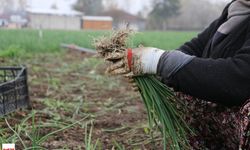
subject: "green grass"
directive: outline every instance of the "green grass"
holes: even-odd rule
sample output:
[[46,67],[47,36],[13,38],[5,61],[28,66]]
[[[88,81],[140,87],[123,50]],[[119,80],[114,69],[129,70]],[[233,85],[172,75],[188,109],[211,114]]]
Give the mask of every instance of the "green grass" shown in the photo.
[[137,46],[141,44],[146,47],[155,47],[166,50],[170,50],[178,48],[179,46],[183,44],[187,41],[191,39],[197,35],[197,32],[181,32],[169,31],[167,32],[147,32],[137,33],[134,38],[131,38],[132,41],[134,46]]
[[0,56],[12,56],[20,53],[20,51],[25,53],[26,52],[56,52],[60,50],[60,44],[62,43],[75,44],[80,45],[87,48],[91,48],[91,44],[92,38],[98,35],[105,34],[105,32],[93,32],[87,31],[83,32],[79,31],[43,31],[43,35],[41,38],[39,35],[39,31],[35,30],[0,30]]
[[[76,44],[88,48],[93,48],[92,44],[93,38],[108,33],[108,31],[58,31],[44,30],[41,38],[38,30],[0,30],[0,56],[5,56],[9,57],[29,52],[57,52],[61,49],[60,46],[61,43]],[[141,44],[145,46],[157,47],[162,49],[169,50],[177,48],[186,41],[190,39],[196,35],[196,32],[176,32],[170,31],[172,32],[143,32],[136,34],[129,43],[130,47],[135,47]]]
[[[48,123],[45,125],[40,119],[38,123],[35,120],[36,112],[32,111],[29,115],[22,120],[21,123],[16,125],[15,128],[11,127],[9,123],[7,118],[4,118],[5,121],[8,127],[13,133],[14,134],[7,139],[3,138],[5,136],[0,137],[0,143],[15,143],[19,140],[20,141],[23,148],[23,149],[28,150],[32,150],[39,149],[43,150],[44,149],[42,145],[44,143],[48,140],[54,135],[60,132],[62,132],[75,126],[88,118],[88,116],[85,117],[80,120],[70,124],[64,125],[65,124],[58,125],[61,123],[57,122],[53,123]],[[47,128],[59,128],[45,135],[41,135],[41,131]],[[87,133],[85,138],[88,138],[88,146],[92,146],[92,141],[91,136],[93,128],[94,127],[91,127],[89,135],[87,135]],[[31,146],[28,146],[24,141],[23,135],[25,135],[26,139],[29,139],[30,143]],[[5,135],[5,130],[0,130],[0,135]],[[88,132],[88,128],[86,126],[86,132]],[[30,121],[31,119],[31,124],[27,121]]]

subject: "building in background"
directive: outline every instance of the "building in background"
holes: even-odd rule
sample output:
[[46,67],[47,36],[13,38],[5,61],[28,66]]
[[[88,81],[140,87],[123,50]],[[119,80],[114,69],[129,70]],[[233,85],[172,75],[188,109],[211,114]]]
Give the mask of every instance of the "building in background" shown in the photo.
[[29,9],[27,10],[28,14],[28,18],[29,20],[28,27],[34,29],[50,29],[69,30],[80,30],[81,28],[81,21],[83,14],[79,12],[71,10],[69,11],[54,9]]
[[112,29],[113,19],[112,17],[108,16],[83,16],[82,21],[82,29],[87,30],[110,30]]
[[28,21],[26,17],[26,15],[22,15],[21,13],[15,13],[17,14],[12,14],[9,19],[10,22],[8,26],[10,28],[18,29],[22,28],[27,27]]
[[9,23],[8,17],[4,15],[0,15],[0,28],[7,27]]
[[1,14],[0,15],[0,27],[3,28],[14,29],[18,29],[23,28],[27,26],[28,21],[24,13],[10,12],[9,13]]

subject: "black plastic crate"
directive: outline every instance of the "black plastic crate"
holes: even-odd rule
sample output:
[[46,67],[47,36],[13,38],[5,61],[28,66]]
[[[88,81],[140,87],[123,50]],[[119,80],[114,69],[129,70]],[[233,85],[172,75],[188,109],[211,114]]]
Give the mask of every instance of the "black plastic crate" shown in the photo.
[[9,113],[17,110],[17,109],[30,107],[30,103],[29,96],[27,80],[27,69],[24,67],[0,67],[0,116],[2,116]]

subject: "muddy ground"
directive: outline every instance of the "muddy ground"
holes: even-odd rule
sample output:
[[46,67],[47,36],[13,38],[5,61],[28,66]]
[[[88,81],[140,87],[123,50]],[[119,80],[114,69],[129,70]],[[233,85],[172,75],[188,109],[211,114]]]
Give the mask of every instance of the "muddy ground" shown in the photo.
[[[120,77],[111,77],[104,74],[105,70],[105,66],[103,61],[88,54],[84,54],[76,51],[65,51],[60,53],[44,54],[37,54],[23,57],[13,58],[2,58],[1,61],[5,66],[21,64],[27,65],[29,72],[29,81],[30,97],[34,111],[25,110],[14,113],[7,116],[7,122],[19,133],[23,143],[27,146],[32,146],[35,140],[30,135],[34,135],[34,125],[32,129],[32,117],[24,121],[27,118],[33,113],[35,114],[35,122],[37,129],[35,133],[39,133],[37,137],[41,137],[47,134],[71,124],[75,123],[73,126],[50,136],[43,142],[38,144],[46,149],[87,149],[87,145],[85,137],[89,137],[91,127],[93,128],[91,144],[98,143],[97,149],[119,149],[119,147],[126,149],[161,149],[159,134],[155,136],[153,141],[147,124],[147,115],[142,102],[138,93],[132,91],[126,80]],[[18,149],[23,149],[24,147],[19,138],[15,138],[14,133],[8,127],[4,118],[0,119],[0,133],[3,142],[14,139]],[[86,126],[88,130],[86,135]]]

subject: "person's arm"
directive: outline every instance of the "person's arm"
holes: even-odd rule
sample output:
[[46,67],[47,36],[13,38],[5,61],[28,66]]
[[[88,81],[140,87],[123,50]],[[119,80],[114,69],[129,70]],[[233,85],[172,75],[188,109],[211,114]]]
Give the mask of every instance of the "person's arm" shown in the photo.
[[239,50],[235,56],[230,58],[224,59],[214,59],[202,58],[194,57],[191,61],[181,68],[174,74],[170,77],[166,75],[170,72],[167,64],[166,63],[168,54],[163,54],[160,59],[157,70],[158,74],[162,77],[164,82],[172,86],[177,90],[196,97],[230,106],[243,104],[250,96],[250,35],[249,38],[245,43],[243,47]]

